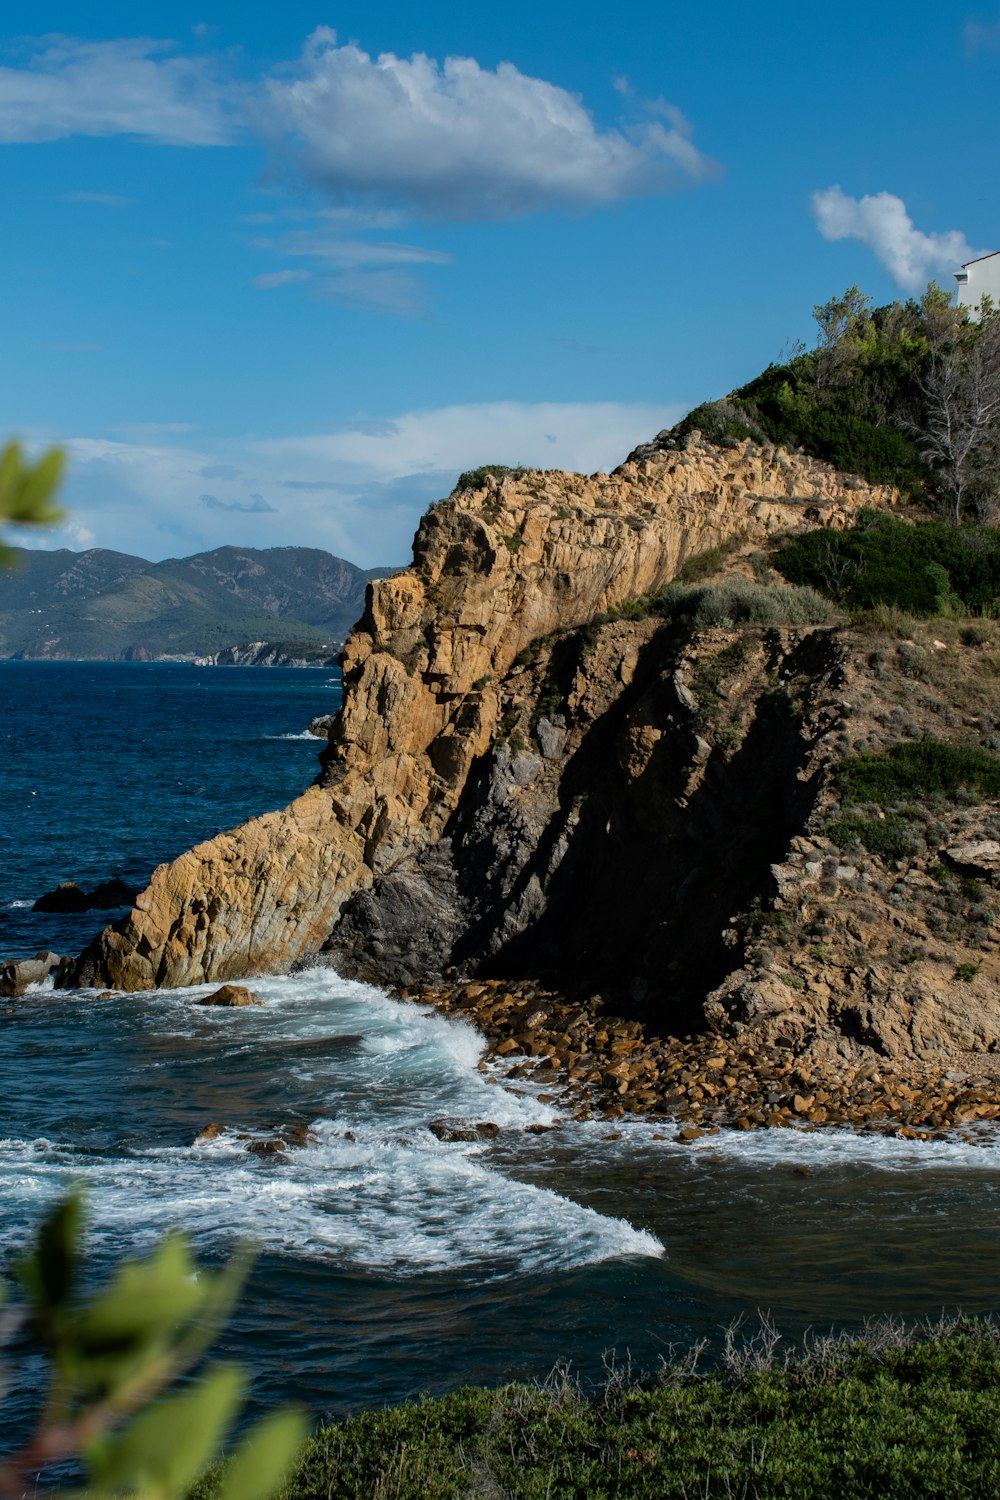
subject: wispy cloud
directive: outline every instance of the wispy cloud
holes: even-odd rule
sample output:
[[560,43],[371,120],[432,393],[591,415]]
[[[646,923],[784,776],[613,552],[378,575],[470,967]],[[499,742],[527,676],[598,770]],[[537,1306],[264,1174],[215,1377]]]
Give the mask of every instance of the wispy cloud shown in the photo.
[[262,289],[271,289],[291,284],[310,281],[312,273],[304,269],[285,269],[270,273],[263,273],[253,278],[253,286]]
[[276,508],[267,502],[261,494],[255,492],[247,502],[235,501],[224,501],[211,494],[202,494],[199,498],[201,504],[206,508],[232,512],[240,512],[248,514],[276,513]]
[[450,264],[449,255],[433,249],[400,242],[368,240],[334,233],[326,222],[317,227],[289,231],[277,239],[258,240],[258,248],[272,250],[291,258],[306,258],[314,263],[314,269],[288,268],[254,277],[254,285],[261,289],[271,289],[295,283],[309,283],[313,296],[365,310],[416,318],[426,313],[428,290],[418,278],[399,267]]
[[234,139],[235,125],[230,90],[222,86],[209,59],[168,55],[172,45],[142,37],[94,42],[59,36],[47,38],[22,66],[0,66],[0,142],[49,142],[75,135],[99,136],[132,135],[154,142],[190,146],[223,145]]
[[577,96],[550,82],[525,75],[507,61],[490,71],[470,57],[447,57],[442,63],[419,53],[406,60],[388,52],[374,58],[353,44],[338,45],[335,31],[320,26],[307,41],[296,76],[269,78],[259,119],[278,141],[291,142],[301,170],[335,202],[400,205],[423,216],[456,219],[492,219],[562,207],[585,207],[638,195],[660,193],[708,176],[715,165],[693,145],[690,128],[678,110],[656,106],[659,118],[637,118],[625,129],[600,129]]
[[134,437],[153,437],[186,434],[198,430],[194,424],[182,422],[149,422],[145,423],[128,423],[115,426],[110,430]]
[[847,239],[857,240],[872,250],[901,288],[910,292],[920,292],[936,274],[953,272],[963,263],[982,253],[972,248],[961,231],[953,230],[937,233],[925,233],[915,227],[902,199],[887,192],[856,198],[846,195],[838,185],[813,193],[811,200],[812,214],[823,237],[832,241]]
[[964,40],[967,53],[971,55],[980,50],[1000,50],[1000,19],[990,23],[983,23],[973,20],[967,21],[964,28]]
[[[64,499],[77,525],[86,527],[98,544],[155,558],[235,542],[264,546],[297,544],[319,546],[366,566],[405,561],[418,519],[431,501],[449,492],[459,471],[492,461],[591,471],[615,466],[640,441],[680,417],[681,405],[594,403],[503,403],[461,405],[404,412],[393,417],[358,417],[334,430],[266,440],[199,441],[198,445],[136,437],[131,441],[84,437],[68,441],[71,461]],[[46,545],[76,545],[64,527],[47,536]],[[264,496],[289,496],[279,510]],[[43,448],[52,435],[39,433],[33,439]]]

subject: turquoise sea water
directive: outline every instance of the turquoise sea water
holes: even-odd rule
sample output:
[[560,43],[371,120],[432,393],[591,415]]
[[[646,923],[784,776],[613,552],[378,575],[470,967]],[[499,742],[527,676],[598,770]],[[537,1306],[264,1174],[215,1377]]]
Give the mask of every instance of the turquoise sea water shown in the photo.
[[[267,1004],[251,1011],[209,1011],[191,1004],[202,989],[113,998],[39,991],[0,1012],[0,1236],[4,1255],[23,1242],[44,1206],[74,1178],[89,1184],[92,1245],[99,1264],[148,1244],[172,1224],[184,1224],[211,1259],[246,1235],[261,1247],[251,1286],[223,1346],[252,1364],[258,1402],[294,1395],[322,1415],[476,1381],[546,1375],[560,1359],[599,1379],[611,1349],[642,1367],[743,1315],[768,1310],[789,1337],[885,1312],[930,1316],[945,1308],[992,1312],[998,1301],[1000,1146],[865,1140],[842,1133],[723,1133],[691,1148],[677,1145],[663,1126],[562,1123],[558,1106],[506,1088],[478,1067],[483,1045],[474,1030],[321,970],[253,981]],[[79,945],[103,919],[38,917],[22,905],[61,879],[144,878],[156,863],[241,818],[281,804],[312,780],[317,742],[302,738],[308,719],[336,705],[337,684],[327,672],[128,665],[0,663],[3,824],[0,840],[0,956]],[[317,1143],[280,1166],[247,1154],[242,1136],[297,1122],[313,1127]],[[442,1115],[497,1122],[501,1134],[484,1144],[443,1144],[426,1127]],[[211,1144],[190,1144],[209,1120],[226,1127]],[[32,1397],[28,1381],[9,1409],[14,1421]]]

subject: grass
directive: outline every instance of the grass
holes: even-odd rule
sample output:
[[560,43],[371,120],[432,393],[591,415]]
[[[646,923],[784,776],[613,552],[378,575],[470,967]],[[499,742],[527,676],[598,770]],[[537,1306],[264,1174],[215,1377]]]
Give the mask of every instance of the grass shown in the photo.
[[[803,1350],[785,1355],[777,1332],[766,1322],[748,1342],[728,1333],[720,1369],[701,1374],[697,1351],[650,1378],[612,1378],[604,1388],[589,1395],[562,1373],[540,1386],[512,1383],[495,1390],[467,1387],[448,1395],[361,1414],[321,1430],[309,1443],[282,1500],[571,1500],[876,1500],[941,1500],[1000,1493],[1000,1330],[993,1323],[953,1322],[915,1333],[893,1323],[872,1325],[863,1336],[813,1338]],[[210,1500],[211,1482],[198,1489],[193,1500]]]
[[884,807],[897,804],[910,798],[933,797],[952,799],[963,793],[987,797],[1000,795],[1000,757],[973,746],[951,744],[931,739],[892,745],[884,752],[863,754],[844,760],[839,767],[838,776],[844,794],[850,801],[874,803]]

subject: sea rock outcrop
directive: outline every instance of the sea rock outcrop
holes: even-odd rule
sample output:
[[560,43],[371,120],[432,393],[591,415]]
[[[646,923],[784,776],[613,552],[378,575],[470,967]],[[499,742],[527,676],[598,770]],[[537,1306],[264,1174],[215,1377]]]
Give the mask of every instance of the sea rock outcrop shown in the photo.
[[[682,452],[655,452],[606,476],[537,471],[454,495],[432,507],[419,526],[411,568],[370,585],[365,614],[343,651],[344,704],[330,734],[322,778],[288,807],[218,836],[157,870],[128,918],[103,932],[80,961],[77,980],[132,989],[230,979],[293,964],[325,946],[351,897],[358,921],[365,894],[397,873],[393,898],[420,915],[411,925],[415,967],[430,948],[455,947],[465,918],[454,898],[455,867],[445,856],[449,827],[499,739],[507,748],[502,781],[531,791],[547,752],[565,732],[557,714],[538,714],[537,752],[511,737],[508,675],[532,644],[579,627],[667,584],[687,557],[735,539],[763,542],[771,535],[811,526],[847,524],[859,505],[894,504],[895,491],[871,488],[814,460],[747,443],[725,452],[700,443],[693,433]],[[633,753],[638,780],[662,732],[635,722]],[[541,900],[530,880],[511,905],[512,932]],[[627,685],[642,652],[631,643],[615,669],[619,686]]]

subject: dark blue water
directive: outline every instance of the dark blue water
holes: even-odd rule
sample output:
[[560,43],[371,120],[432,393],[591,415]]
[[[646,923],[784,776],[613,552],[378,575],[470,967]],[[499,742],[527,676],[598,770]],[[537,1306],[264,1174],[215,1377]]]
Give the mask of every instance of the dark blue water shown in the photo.
[[[482,1045],[472,1030],[321,971],[253,980],[266,1004],[247,1011],[206,1010],[191,1002],[204,989],[112,998],[39,992],[0,1009],[0,1236],[6,1251],[22,1243],[45,1207],[76,1177],[89,1184],[92,1248],[98,1267],[151,1243],[172,1224],[186,1226],[203,1256],[217,1261],[237,1239],[252,1234],[262,1249],[253,1280],[222,1347],[251,1363],[258,1403],[295,1395],[320,1415],[474,1381],[546,1375],[559,1359],[596,1378],[611,1348],[643,1365],[756,1309],[769,1310],[789,1337],[887,1312],[916,1316],[959,1307],[970,1313],[996,1310],[1000,1217],[1000,1147],[856,1139],[840,1132],[725,1134],[682,1148],[667,1127],[572,1124],[530,1090],[510,1092],[477,1067]],[[284,803],[314,777],[315,745],[294,737],[336,701],[328,672],[204,669],[175,666],[2,663],[2,954],[73,945],[100,924],[93,915],[70,922],[10,908],[64,879],[142,878],[160,860],[244,817]],[[279,1167],[247,1154],[245,1136],[297,1122],[313,1127],[316,1143]],[[439,1115],[495,1120],[502,1132],[486,1144],[443,1144],[426,1127]],[[194,1147],[193,1137],[211,1120],[225,1127],[217,1140]]]
[[104,923],[101,915],[59,919],[30,913],[23,907],[62,881],[73,880],[87,889],[114,875],[143,886],[155,865],[257,813],[284,805],[315,777],[320,741],[305,734],[310,719],[340,706],[339,674],[326,669],[196,668],[185,664],[51,663],[0,661],[0,773],[3,789],[3,817],[0,821],[0,957],[32,956],[42,943],[59,950],[76,946]]

